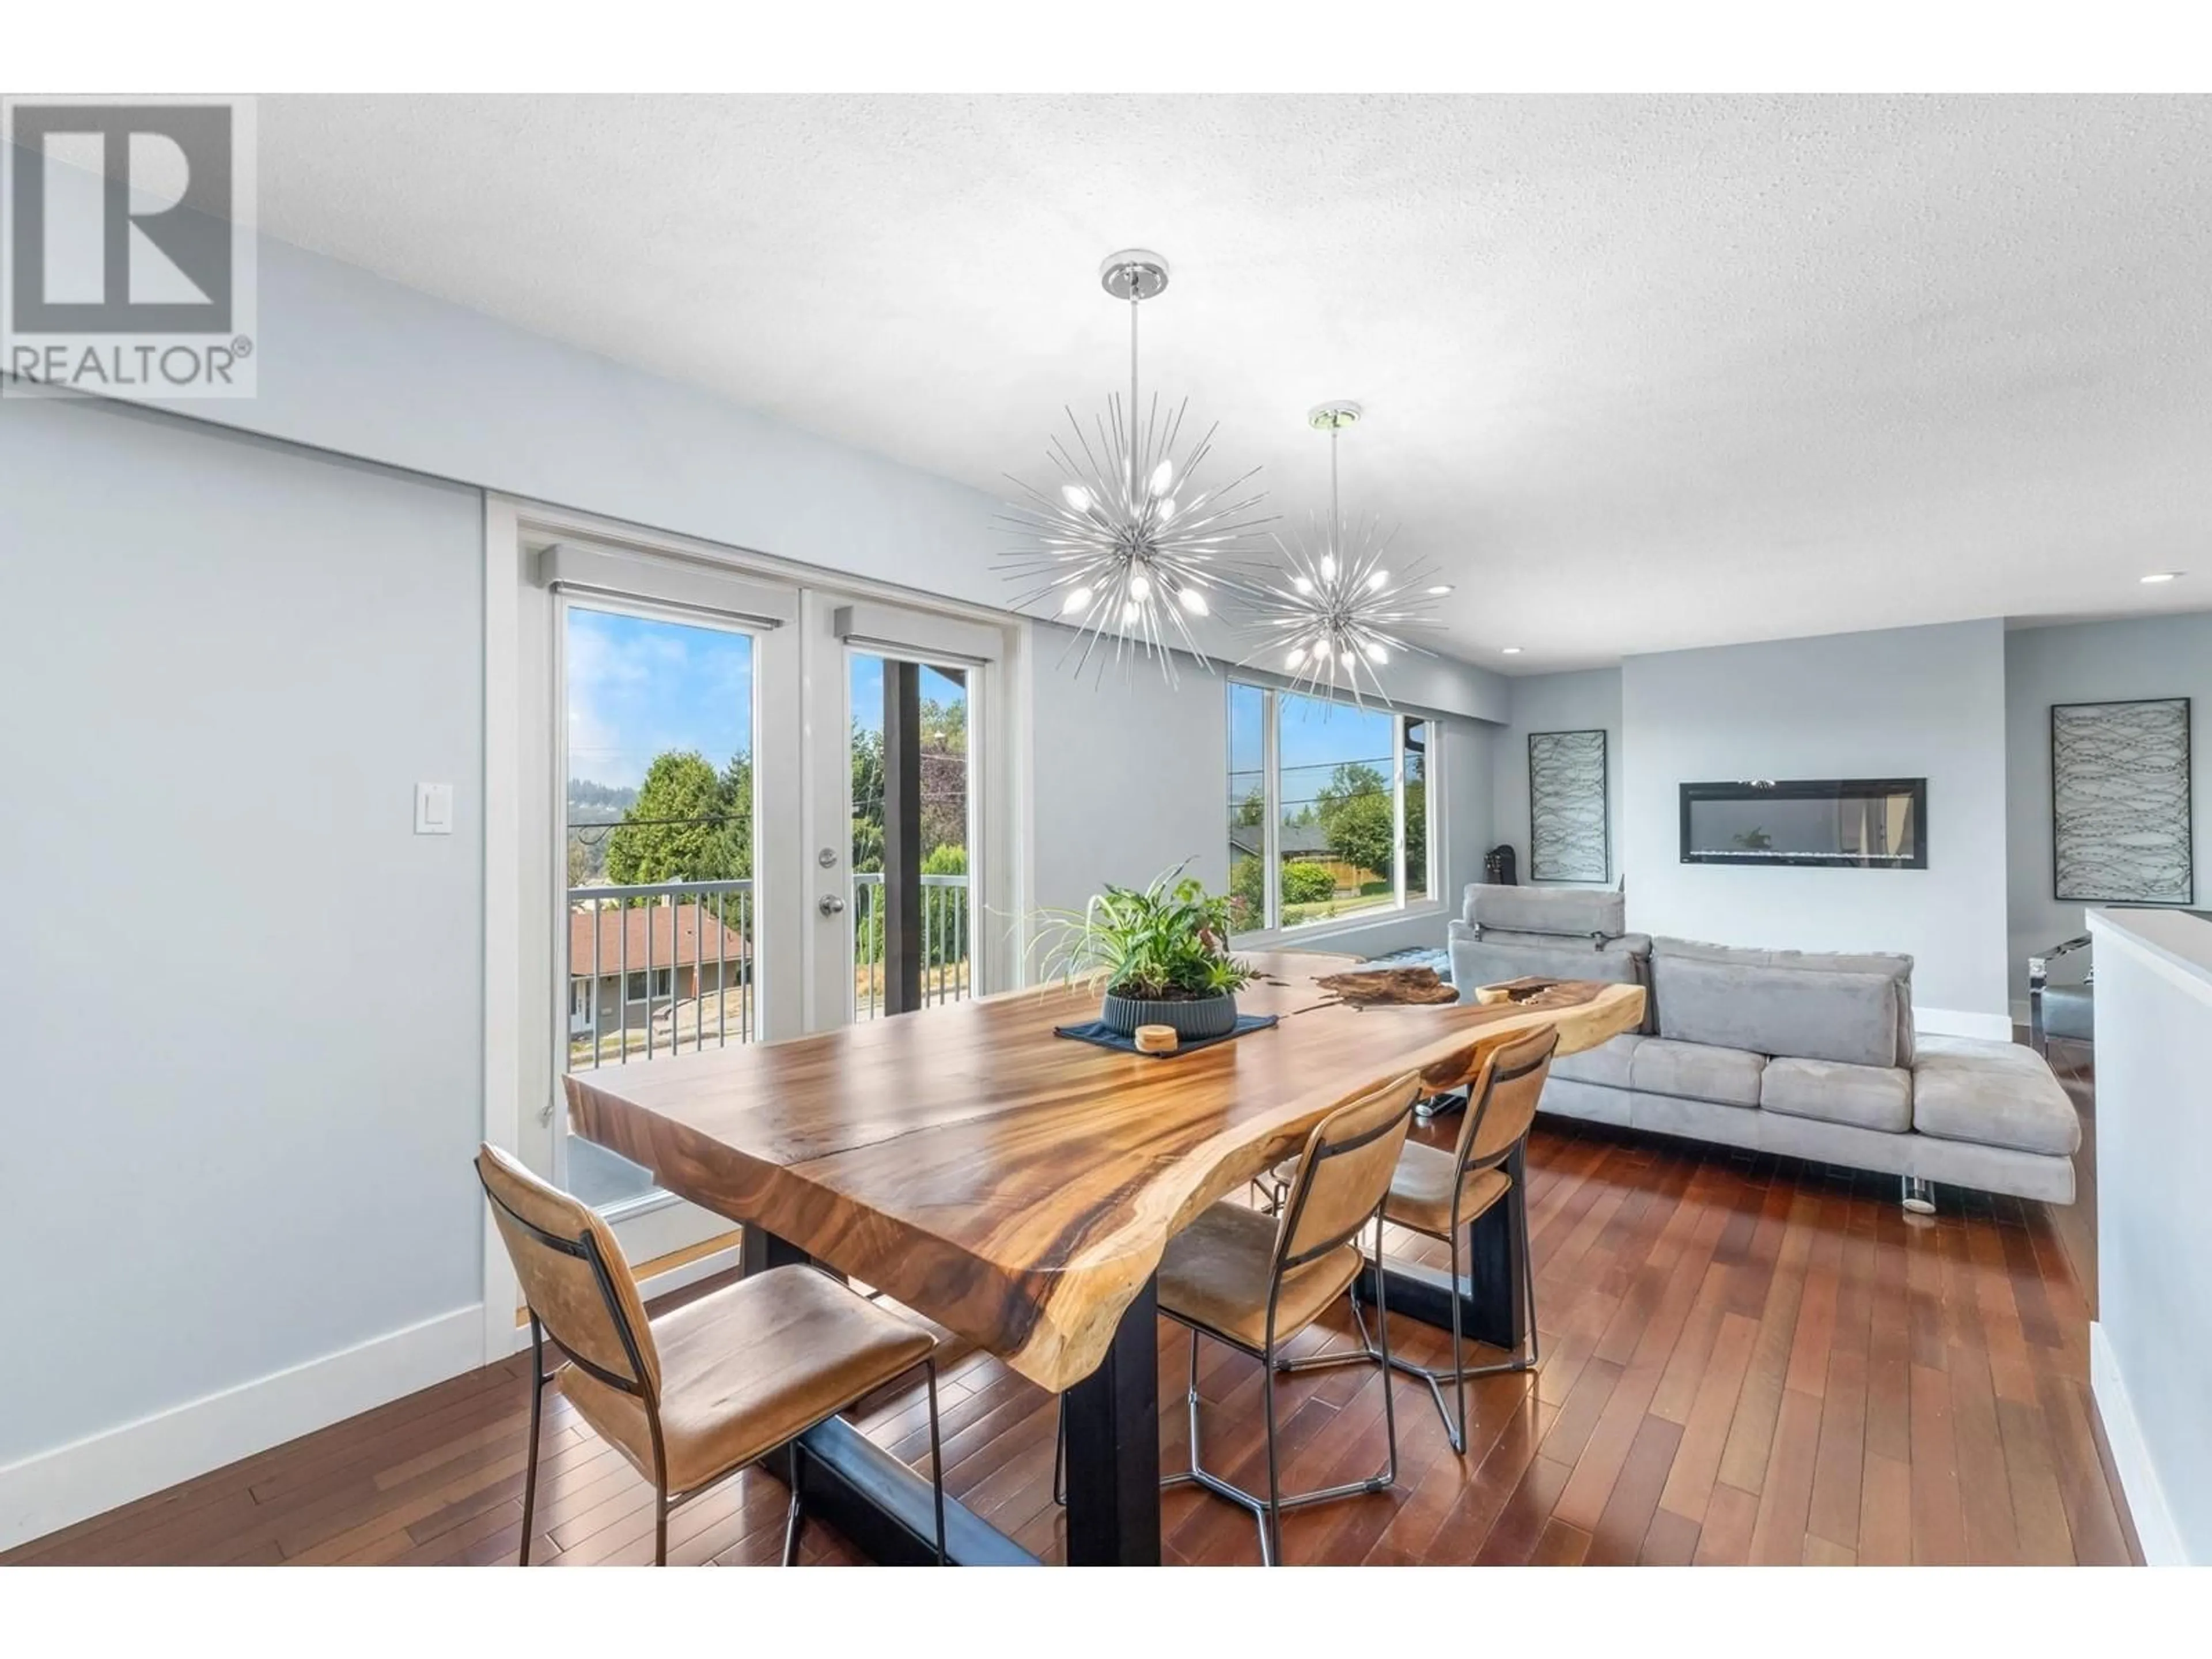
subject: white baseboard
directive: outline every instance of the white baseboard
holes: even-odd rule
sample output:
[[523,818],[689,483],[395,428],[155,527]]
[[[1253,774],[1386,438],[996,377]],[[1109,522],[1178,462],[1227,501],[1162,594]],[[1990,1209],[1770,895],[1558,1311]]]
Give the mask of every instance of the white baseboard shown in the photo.
[[0,1549],[9,1548],[479,1366],[483,1361],[484,1320],[481,1306],[471,1305],[0,1468]]
[[2191,1565],[2166,1501],[2108,1337],[2100,1322],[2090,1325],[2090,1388],[2147,1565]]
[[1930,1034],[2008,1042],[2013,1037],[2013,1023],[2007,1014],[1979,1013],[1916,1006],[1913,1011],[1916,1030]]

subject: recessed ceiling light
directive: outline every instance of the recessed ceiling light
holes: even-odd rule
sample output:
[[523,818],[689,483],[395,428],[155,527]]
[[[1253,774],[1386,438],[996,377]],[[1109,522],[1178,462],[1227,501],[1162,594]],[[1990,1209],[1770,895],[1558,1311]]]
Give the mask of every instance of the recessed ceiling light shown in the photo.
[[2169,571],[2154,573],[2143,576],[2139,580],[2145,584],[2160,584],[2172,581],[2185,573]]
[[1454,584],[1438,584],[1429,587],[1426,592],[1429,595],[1438,597],[1447,595],[1454,591]]
[[1508,646],[1501,648],[1501,653],[1506,655],[1521,654],[1522,648],[1516,646]]

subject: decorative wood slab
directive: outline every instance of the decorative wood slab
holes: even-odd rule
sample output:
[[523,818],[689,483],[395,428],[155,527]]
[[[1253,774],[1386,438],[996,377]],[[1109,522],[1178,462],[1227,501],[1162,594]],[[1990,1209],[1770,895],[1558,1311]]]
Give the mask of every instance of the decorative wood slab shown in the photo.
[[604,1068],[564,1079],[576,1130],[650,1170],[661,1187],[718,1213],[758,1226],[972,1340],[1045,1389],[1060,1391],[1097,1366],[1122,1311],[1152,1276],[1169,1238],[1209,1204],[1297,1149],[1315,1122],[1336,1103],[1411,1070],[1434,1092],[1463,1083],[1491,1047],[1542,1024],[1557,1024],[1563,1054],[1590,1048],[1641,1024],[1644,994],[1637,986],[1561,983],[1527,1006],[1350,1006],[1327,997],[1314,978],[1354,966],[1352,958],[1281,951],[1249,958],[1267,978],[1238,994],[1242,1010],[1283,1016],[1276,1029],[1164,1060],[1057,1039],[1052,1028],[1094,1013],[1097,993],[1056,986],[988,997],[795,1040]]

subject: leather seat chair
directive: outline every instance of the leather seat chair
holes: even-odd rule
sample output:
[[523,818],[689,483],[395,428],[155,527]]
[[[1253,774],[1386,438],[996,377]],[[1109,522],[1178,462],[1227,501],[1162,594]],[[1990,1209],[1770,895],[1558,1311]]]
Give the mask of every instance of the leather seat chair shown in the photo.
[[[1428,1383],[1455,1452],[1464,1455],[1467,1443],[1466,1383],[1468,1378],[1535,1368],[1540,1362],[1525,1190],[1509,1173],[1509,1161],[1529,1133],[1558,1042],[1557,1030],[1547,1026],[1515,1042],[1502,1045],[1483,1058],[1472,1083],[1456,1144],[1450,1151],[1415,1142],[1405,1146],[1393,1173],[1382,1212],[1386,1222],[1448,1244],[1452,1281],[1460,1283],[1468,1228],[1501,1201],[1510,1203],[1528,1310],[1526,1350],[1508,1361],[1473,1367],[1465,1365],[1459,1297],[1452,1297],[1452,1364],[1448,1371],[1419,1365],[1364,1342],[1360,1350],[1323,1353],[1281,1363],[1285,1370],[1301,1370],[1376,1359]],[[1293,1167],[1285,1164],[1274,1172],[1279,1183],[1288,1181]],[[1452,1384],[1454,1404],[1447,1407],[1443,1386]]]
[[[1191,1466],[1164,1479],[1164,1486],[1194,1484],[1253,1512],[1258,1525],[1263,1564],[1280,1559],[1280,1516],[1286,1510],[1387,1489],[1396,1479],[1395,1411],[1384,1389],[1388,1462],[1381,1474],[1363,1480],[1287,1496],[1281,1492],[1274,1381],[1281,1348],[1352,1290],[1365,1264],[1359,1236],[1372,1224],[1379,1255],[1382,1204],[1405,1145],[1419,1079],[1410,1073],[1334,1110],[1314,1128],[1290,1178],[1280,1214],[1272,1217],[1239,1205],[1217,1202],[1170,1242],[1157,1273],[1158,1310],[1192,1332],[1187,1400]],[[1199,1340],[1204,1335],[1262,1361],[1268,1480],[1265,1497],[1244,1491],[1203,1466],[1200,1450],[1198,1380]],[[1364,1339],[1365,1326],[1354,1297],[1352,1307]],[[1388,1372],[1387,1331],[1379,1356]]]
[[[631,1271],[609,1228],[589,1207],[539,1179],[506,1153],[483,1145],[475,1164],[520,1281],[530,1315],[534,1376],[519,1564],[529,1563],[544,1388],[557,1384],[581,1418],[653,1486],[656,1499],[656,1564],[665,1564],[669,1510],[788,1442],[795,1461],[806,1454],[799,1437],[883,1385],[919,1368],[927,1374],[938,1561],[945,1561],[944,1492],[933,1335],[811,1266],[781,1267],[745,1279],[655,1319],[647,1319]],[[799,1490],[794,1483],[787,1522],[784,1562],[795,1560],[803,1521]],[[568,1359],[548,1373],[544,1348],[549,1338]]]

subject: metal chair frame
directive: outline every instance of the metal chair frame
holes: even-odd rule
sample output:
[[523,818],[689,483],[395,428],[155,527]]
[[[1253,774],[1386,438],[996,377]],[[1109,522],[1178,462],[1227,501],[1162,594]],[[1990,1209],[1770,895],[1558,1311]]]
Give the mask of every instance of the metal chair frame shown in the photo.
[[[658,1391],[643,1382],[648,1374],[640,1342],[623,1310],[611,1273],[591,1232],[574,1240],[549,1231],[521,1215],[492,1190],[478,1174],[488,1200],[533,1238],[556,1253],[586,1261],[634,1375],[627,1379],[586,1358],[545,1323],[534,1306],[530,1308],[533,1384],[518,1565],[528,1566],[532,1541],[544,1390],[556,1374],[546,1369],[544,1348],[548,1339],[577,1368],[609,1387],[641,1401],[645,1408],[653,1453],[655,1498],[655,1565],[666,1565],[668,1516],[675,1508],[714,1487],[739,1470],[734,1467],[679,1493],[669,1491]],[[899,1375],[924,1370],[927,1391],[937,1564],[945,1565],[945,1498],[935,1357],[933,1352]],[[795,1565],[803,1522],[799,1460],[805,1455],[803,1443],[795,1436],[788,1444],[793,1458],[791,1492],[782,1559],[783,1565]],[[854,1402],[848,1401],[805,1425],[800,1434],[837,1415]]]
[[[1394,1397],[1387,1382],[1389,1364],[1387,1329],[1382,1331],[1380,1357],[1385,1376],[1384,1399],[1388,1458],[1384,1470],[1366,1480],[1287,1496],[1281,1493],[1273,1378],[1285,1367],[1275,1355],[1278,1304],[1284,1274],[1357,1238],[1372,1220],[1376,1229],[1376,1261],[1381,1255],[1382,1206],[1335,1238],[1294,1256],[1284,1256],[1285,1242],[1295,1234],[1297,1212],[1279,1231],[1276,1255],[1272,1266],[1263,1348],[1255,1349],[1242,1340],[1164,1309],[1162,1315],[1191,1331],[1191,1347],[1186,1401],[1190,1446],[1190,1468],[1163,1477],[1163,1490],[1193,1484],[1252,1511],[1258,1527],[1263,1566],[1279,1562],[1281,1513],[1324,1502],[1387,1490],[1395,1483],[1398,1465]],[[1268,1497],[1249,1492],[1204,1468],[1200,1462],[1198,1379],[1199,1340],[1202,1334],[1261,1361],[1268,1464]],[[1066,1504],[1064,1477],[1066,1399],[1059,1404],[1052,1494],[1054,1504]],[[1322,1159],[1355,1151],[1395,1131],[1401,1118],[1395,1116],[1372,1131],[1317,1154]],[[1364,1349],[1370,1341],[1355,1283],[1347,1297]],[[1377,1307],[1385,1307],[1385,1293],[1377,1275]]]
[[[1508,1360],[1471,1367],[1466,1365],[1461,1293],[1462,1238],[1474,1217],[1462,1218],[1462,1208],[1468,1175],[1497,1167],[1511,1156],[1512,1147],[1479,1164],[1465,1157],[1456,1170],[1449,1228],[1442,1234],[1401,1221],[1389,1224],[1446,1243],[1449,1255],[1452,1361],[1449,1370],[1425,1366],[1389,1353],[1387,1342],[1387,1314],[1380,1301],[1381,1230],[1377,1234],[1378,1326],[1385,1328],[1381,1348],[1368,1341],[1364,1319],[1360,1323],[1362,1346],[1276,1362],[1281,1370],[1296,1372],[1375,1360],[1427,1383],[1454,1452],[1463,1456],[1468,1444],[1466,1386],[1469,1379],[1539,1369],[1541,1355],[1535,1316],[1534,1278],[1528,1221],[1525,1181],[1514,1181],[1504,1201],[1510,1204],[1528,1316],[1522,1352]],[[1470,1155],[1480,1139],[1481,1124],[1498,1085],[1516,1082],[1549,1065],[1553,1051],[1548,1049],[1536,1060],[1504,1073],[1492,1072],[1479,1100],[1470,1100],[1467,1108],[1474,1120],[1462,1137]],[[1442,1384],[1453,1385],[1454,1401],[1448,1407]]]
[[2036,1054],[2048,1057],[2048,1038],[2045,1025],[2044,995],[2048,986],[2049,964],[2059,957],[2091,946],[2092,936],[2086,933],[2070,939],[2044,952],[2029,956],[2027,963],[2029,1014],[2029,1046]]

